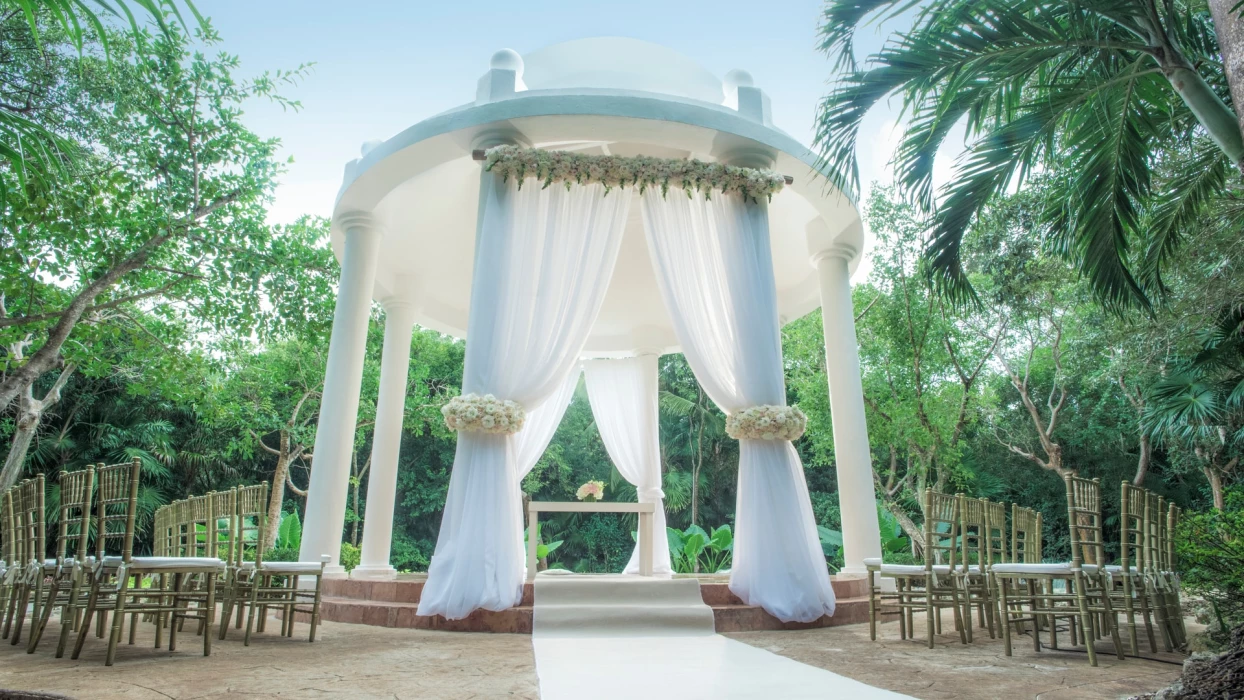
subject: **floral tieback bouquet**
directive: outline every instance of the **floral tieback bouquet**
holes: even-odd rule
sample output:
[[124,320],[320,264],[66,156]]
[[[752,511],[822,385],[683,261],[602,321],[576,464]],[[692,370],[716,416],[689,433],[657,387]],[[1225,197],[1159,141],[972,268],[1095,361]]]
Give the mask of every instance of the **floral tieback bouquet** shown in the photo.
[[510,400],[501,400],[490,394],[482,396],[472,393],[453,398],[443,406],[441,410],[446,426],[452,431],[469,431],[500,434],[514,434],[521,430],[526,420],[526,415],[522,405]]
[[729,415],[726,422],[726,431],[732,438],[739,439],[770,440],[795,440],[802,436],[806,428],[807,419],[805,415],[797,406],[787,406],[764,405],[748,408]]
[[587,482],[580,486],[576,494],[578,500],[588,502],[594,502],[603,500],[603,495],[605,486],[604,482],[593,480]]

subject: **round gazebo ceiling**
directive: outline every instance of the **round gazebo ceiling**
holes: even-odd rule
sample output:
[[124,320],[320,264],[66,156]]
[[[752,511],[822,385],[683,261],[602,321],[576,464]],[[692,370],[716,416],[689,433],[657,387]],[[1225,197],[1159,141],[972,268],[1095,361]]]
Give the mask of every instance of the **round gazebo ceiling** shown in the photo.
[[[345,242],[338,215],[350,212],[370,212],[383,232],[373,298],[403,297],[413,303],[419,325],[465,338],[471,286],[481,164],[472,158],[472,150],[507,141],[542,148],[628,156],[643,155],[768,166],[795,179],[770,203],[770,233],[780,315],[787,322],[819,307],[818,279],[810,256],[830,249],[850,258],[854,269],[863,245],[862,226],[852,200],[815,169],[816,157],[808,148],[772,126],[766,97],[743,71],[732,71],[724,81],[670,49],[634,39],[596,37],[544,47],[521,58],[512,51],[499,51],[479,84],[475,102],[426,119],[382,143],[365,143],[362,158],[348,164],[334,212],[332,246],[340,260]],[[634,201],[617,265],[600,315],[585,348],[584,356],[625,356],[640,350],[674,351],[678,347],[651,268],[638,203]],[[636,196],[629,188],[609,195]]]

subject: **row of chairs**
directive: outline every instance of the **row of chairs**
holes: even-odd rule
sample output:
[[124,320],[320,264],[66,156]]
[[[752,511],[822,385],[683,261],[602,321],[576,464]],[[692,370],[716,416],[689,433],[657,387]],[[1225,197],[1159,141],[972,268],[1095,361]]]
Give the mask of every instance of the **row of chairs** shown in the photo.
[[[127,614],[130,618],[129,643],[134,644],[140,618],[156,624],[155,648],[163,645],[163,630],[168,629],[168,651],[176,650],[177,634],[188,620],[197,621],[205,656],[210,654],[218,600],[224,604],[224,620],[249,605],[252,613],[245,640],[249,639],[256,607],[263,616],[273,604],[285,610],[282,633],[292,634],[294,612],[310,613],[312,642],[319,619],[320,585],[327,556],[320,563],[264,562],[260,551],[266,526],[266,485],[233,489],[160,508],[156,517],[154,556],[133,556],[141,462],[137,460],[61,473],[57,517],[57,558],[46,558],[45,483],[42,475],[9,489],[0,500],[0,609],[3,637],[18,645],[31,610],[26,652],[35,652],[54,611],[59,611],[60,633],[55,656],[63,657],[71,634],[77,632],[71,658],[78,659],[94,620],[97,638],[108,634],[105,665],[113,665]],[[298,588],[300,577],[314,577],[314,585]],[[224,639],[228,624],[221,624],[220,639]]]
[[[1005,504],[927,489],[924,494],[924,564],[896,565],[868,558],[871,636],[875,640],[878,615],[884,606],[898,611],[902,638],[911,635],[914,612],[925,613],[928,647],[941,632],[941,610],[951,609],[962,644],[972,642],[972,610],[991,638],[1002,635],[1007,656],[1012,655],[1011,628],[1023,633],[1030,626],[1035,650],[1041,651],[1040,631],[1048,631],[1049,647],[1058,648],[1059,621],[1065,621],[1073,644],[1085,644],[1090,664],[1097,665],[1094,641],[1110,635],[1118,658],[1125,658],[1118,616],[1124,616],[1131,653],[1138,654],[1138,619],[1143,623],[1151,651],[1157,652],[1157,631],[1167,652],[1184,645],[1186,638],[1175,570],[1174,533],[1181,511],[1158,495],[1124,481],[1121,488],[1120,556],[1118,564],[1107,564],[1103,537],[1100,481],[1065,476],[1072,556],[1069,562],[1044,562],[1041,514],[1012,503],[1008,538]],[[892,579],[894,591],[884,589],[879,579]]]

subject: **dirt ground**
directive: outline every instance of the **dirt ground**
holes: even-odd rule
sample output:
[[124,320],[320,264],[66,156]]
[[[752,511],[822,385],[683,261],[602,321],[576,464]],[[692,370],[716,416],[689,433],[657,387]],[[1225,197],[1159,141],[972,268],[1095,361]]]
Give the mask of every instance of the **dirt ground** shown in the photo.
[[[215,643],[211,657],[202,658],[200,637],[183,633],[176,653],[152,649],[152,626],[141,625],[136,646],[121,645],[114,667],[103,667],[105,643],[91,635],[79,661],[54,658],[55,638],[46,639],[33,656],[0,640],[0,689],[44,691],[84,699],[276,697],[285,698],[408,698],[456,700],[503,698],[539,698],[529,635],[452,633],[374,627],[325,622],[314,645],[306,643],[306,625],[298,625],[295,639],[282,638],[271,632],[255,636],[248,648],[232,630],[227,640]],[[1001,642],[979,633],[974,644],[963,646],[953,636],[942,636],[933,651],[921,642],[900,640],[896,623],[882,625],[878,642],[869,641],[867,624],[793,632],[755,632],[731,634],[732,638],[884,688],[924,699],[1040,698],[1044,700],[1119,698],[1163,687],[1179,675],[1181,656],[1158,653],[1159,660],[1130,658],[1121,662],[1109,653],[1099,654],[1099,668],[1089,667],[1083,651],[1033,651],[1029,637],[1016,638],[1014,657],[1005,658]],[[275,620],[267,629],[280,629]]]

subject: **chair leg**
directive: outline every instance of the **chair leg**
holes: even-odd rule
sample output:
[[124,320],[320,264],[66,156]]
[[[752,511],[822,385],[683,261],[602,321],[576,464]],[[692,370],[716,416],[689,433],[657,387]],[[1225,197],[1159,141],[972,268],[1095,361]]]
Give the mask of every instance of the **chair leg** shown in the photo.
[[255,618],[260,587],[266,587],[266,577],[262,577],[257,570],[252,580],[249,611],[248,610],[247,619],[244,636],[244,646],[249,646],[251,632],[255,624]]
[[1012,656],[1012,644],[1010,630],[1011,625],[1009,620],[1010,610],[1008,599],[1007,583],[1008,579],[1004,577],[998,577],[998,595],[1003,617],[1002,622],[1002,633],[1004,644],[1004,652],[1007,657]]
[[63,658],[68,642],[69,634],[72,629],[76,629],[79,621],[77,604],[81,591],[82,582],[78,578],[78,574],[75,574],[75,580],[71,582],[68,604],[62,611],[60,631],[55,658]]
[[180,594],[183,592],[183,587],[185,580],[184,574],[176,573],[173,576],[173,580],[170,599],[169,628],[169,640],[168,649],[170,653],[176,651],[176,644],[177,634],[180,628],[181,616],[179,612],[182,598]]
[[59,591],[60,580],[58,576],[53,578],[46,601],[41,612],[32,621],[32,628],[27,647],[27,653],[34,653],[47,625]]
[[118,587],[110,635],[108,643],[105,666],[112,666],[115,660],[116,648],[121,638],[125,615],[124,616],[127,593],[130,576],[120,575],[118,579]]
[[932,582],[930,577],[926,576],[924,580],[925,606],[927,629],[927,644],[930,649],[934,648],[935,644],[934,637],[937,631],[936,621],[940,619],[940,615],[934,601],[934,596]]
[[1098,666],[1093,636],[1091,631],[1092,625],[1092,614],[1088,611],[1086,585],[1082,573],[1076,573],[1073,583],[1082,630],[1082,636],[1084,640],[1090,664],[1094,667]]
[[97,579],[92,582],[87,604],[83,619],[78,629],[77,637],[73,651],[70,658],[77,661],[86,638],[90,631],[92,616],[97,612],[96,608],[98,602],[100,581]]
[[206,605],[203,613],[204,617],[203,622],[203,635],[204,657],[210,656],[212,648],[212,625],[214,621],[215,612],[216,574],[210,573],[207,577]]
[[17,645],[20,641],[22,629],[23,628],[27,609],[30,603],[31,586],[25,584],[18,599],[18,604],[16,618],[14,622],[14,627],[10,641],[10,645]]
[[[875,572],[868,570],[869,600],[869,609],[870,637],[871,641],[876,641],[877,631],[877,592],[875,586]],[[318,588],[318,578],[317,580],[317,590]]]
[[310,627],[309,642],[313,643],[315,638],[320,619],[320,613],[322,598],[322,573],[315,576],[315,595],[313,600],[313,604]]

